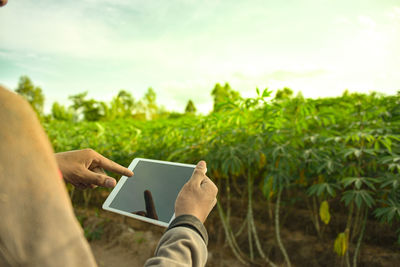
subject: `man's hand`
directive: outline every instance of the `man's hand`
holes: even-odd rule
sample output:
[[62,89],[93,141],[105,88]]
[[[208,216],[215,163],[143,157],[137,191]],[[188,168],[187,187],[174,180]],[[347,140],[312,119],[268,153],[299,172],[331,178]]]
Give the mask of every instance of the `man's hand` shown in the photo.
[[179,193],[175,203],[175,217],[186,214],[196,216],[203,224],[211,211],[217,202],[216,197],[218,190],[216,186],[206,175],[207,170],[205,161],[200,161],[197,165],[194,171],[190,180],[184,185]]
[[79,150],[57,153],[55,154],[58,165],[63,176],[66,181],[81,189],[94,188],[97,186],[101,186],[111,188],[116,185],[116,180],[113,178],[106,175],[103,169],[130,177],[133,176],[133,172],[108,159],[91,149],[85,149],[83,150]]

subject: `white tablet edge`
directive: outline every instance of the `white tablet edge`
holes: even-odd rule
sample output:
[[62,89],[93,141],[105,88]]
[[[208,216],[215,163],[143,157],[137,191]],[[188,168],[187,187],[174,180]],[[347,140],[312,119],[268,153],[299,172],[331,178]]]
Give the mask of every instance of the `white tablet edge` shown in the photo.
[[[116,209],[110,207],[110,205],[121,188],[128,178],[127,176],[122,176],[112,191],[109,195],[104,203],[103,202],[102,208],[109,211],[130,217],[150,223],[160,226],[164,227],[168,227],[175,217],[175,212],[168,223],[163,222],[142,216],[123,211]],[[195,168],[197,165],[190,164],[180,163],[165,161],[149,159],[141,158],[135,158],[131,163],[128,168],[129,170],[133,170],[139,161],[147,161],[165,164],[172,165],[190,167]]]

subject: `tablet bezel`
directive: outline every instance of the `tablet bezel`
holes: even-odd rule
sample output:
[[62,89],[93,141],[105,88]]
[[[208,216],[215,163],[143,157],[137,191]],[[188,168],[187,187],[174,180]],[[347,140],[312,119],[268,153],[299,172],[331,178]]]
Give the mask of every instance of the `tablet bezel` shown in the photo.
[[[127,212],[110,207],[110,205],[126,181],[131,178],[126,176],[122,176],[114,188],[105,201],[102,206],[103,209],[109,211],[136,219],[143,221],[160,226],[164,227],[168,227],[171,222],[175,217],[175,213],[171,218],[168,223],[153,219],[138,215]],[[197,165],[190,164],[180,163],[165,161],[151,159],[139,158],[135,158],[131,163],[127,169],[134,171],[133,170],[139,161],[144,161],[164,164],[177,166],[190,167],[194,169]],[[188,176],[188,181],[190,178]]]

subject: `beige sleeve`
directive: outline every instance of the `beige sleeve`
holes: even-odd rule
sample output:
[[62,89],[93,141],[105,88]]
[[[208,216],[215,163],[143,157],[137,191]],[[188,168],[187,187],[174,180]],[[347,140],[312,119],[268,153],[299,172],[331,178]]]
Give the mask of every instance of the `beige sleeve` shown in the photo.
[[96,266],[95,260],[85,239],[81,228],[74,215],[71,203],[64,184],[59,174],[53,151],[46,135],[29,104],[16,94],[0,87],[0,193],[0,266],[39,266],[43,267],[52,266],[83,266],[87,267]]
[[180,267],[187,266],[200,267],[205,266],[207,259],[207,248],[205,243],[201,236],[194,230],[183,226],[179,226],[168,230],[164,234],[160,240],[155,252],[155,256],[147,260],[145,264],[146,267],[155,266],[163,266]]

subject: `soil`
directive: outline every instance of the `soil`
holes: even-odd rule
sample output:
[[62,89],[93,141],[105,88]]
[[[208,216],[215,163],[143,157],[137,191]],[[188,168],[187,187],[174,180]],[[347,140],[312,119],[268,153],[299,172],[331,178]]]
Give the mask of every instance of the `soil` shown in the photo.
[[[164,228],[142,222],[120,215],[95,209],[76,209],[76,213],[82,224],[99,267],[105,266],[109,267],[142,266],[148,258],[152,256],[158,242],[164,231]],[[281,237],[290,257],[293,266],[341,266],[342,260],[333,251],[334,235],[327,231],[321,241],[310,227],[309,216],[305,210],[291,211],[291,216],[285,219],[281,231]],[[373,238],[375,231],[382,238],[367,240],[362,244],[358,266],[376,267],[381,266],[400,266],[400,249],[391,240],[395,240],[395,236],[391,236],[392,231],[379,229],[380,225],[370,221],[368,226]],[[235,258],[225,241],[218,216],[214,210],[207,221],[206,226],[209,232],[210,240],[208,249],[209,253],[207,266],[216,267],[230,267],[243,266]],[[273,227],[261,213],[255,219],[264,252],[279,266],[284,266],[284,262],[275,240]],[[247,247],[247,237],[238,238],[239,246],[243,248]],[[341,229],[342,225],[340,218],[336,218],[332,223],[334,228]],[[230,222],[234,225],[240,225],[239,217],[233,217]],[[253,266],[267,266],[265,262],[255,260]]]

